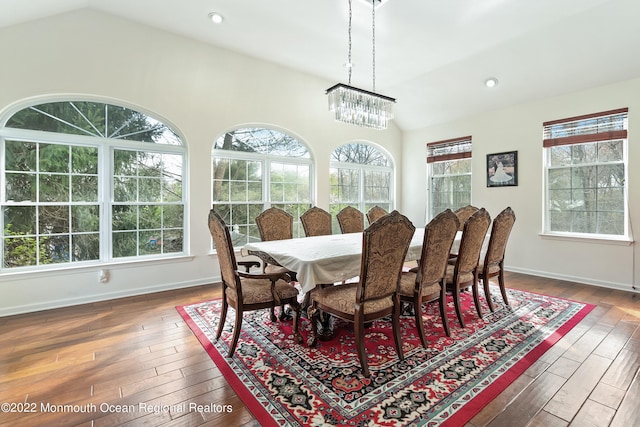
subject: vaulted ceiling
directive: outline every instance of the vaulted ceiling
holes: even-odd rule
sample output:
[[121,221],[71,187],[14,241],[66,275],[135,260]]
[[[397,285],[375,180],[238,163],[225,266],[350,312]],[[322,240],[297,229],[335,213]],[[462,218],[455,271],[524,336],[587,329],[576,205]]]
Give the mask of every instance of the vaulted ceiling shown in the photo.
[[[376,10],[376,91],[397,98],[396,122],[401,129],[414,129],[524,102],[624,80],[640,76],[640,1],[634,0],[384,0]],[[90,8],[279,64],[326,79],[328,83],[347,82],[348,0],[0,0],[0,27],[82,8]],[[372,90],[372,13],[370,0],[353,0],[352,57],[353,68],[352,85]],[[219,12],[225,19],[216,26],[207,18],[210,12]],[[490,90],[483,84],[488,77],[496,77],[500,83]]]

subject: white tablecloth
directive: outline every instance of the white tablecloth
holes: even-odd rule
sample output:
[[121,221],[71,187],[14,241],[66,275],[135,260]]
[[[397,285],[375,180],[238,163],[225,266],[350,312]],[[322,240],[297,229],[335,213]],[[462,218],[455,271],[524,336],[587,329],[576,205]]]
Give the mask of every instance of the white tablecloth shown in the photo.
[[[245,256],[250,254],[257,255],[261,253],[267,254],[282,266],[297,273],[297,277],[303,293],[310,291],[318,284],[330,284],[350,279],[359,275],[362,252],[362,233],[348,233],[273,241],[249,243],[244,245],[241,252]],[[406,259],[408,261],[420,259],[424,234],[424,228],[417,228],[411,242]],[[457,251],[460,239],[460,233],[457,234],[452,251]]]

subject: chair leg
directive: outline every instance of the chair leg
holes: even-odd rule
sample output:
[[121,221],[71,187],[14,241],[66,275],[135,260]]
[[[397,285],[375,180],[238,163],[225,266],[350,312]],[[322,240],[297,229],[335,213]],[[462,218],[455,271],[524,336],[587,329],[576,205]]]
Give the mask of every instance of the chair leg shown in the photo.
[[425,335],[424,321],[422,317],[422,303],[420,299],[414,296],[414,302],[413,309],[415,316],[416,327],[417,327],[421,342],[424,348],[427,348],[426,336]]
[[460,305],[460,289],[458,284],[456,284],[454,289],[453,290],[453,294],[454,304],[456,312],[460,324],[464,329],[465,325],[463,318]]
[[228,307],[228,303],[225,297],[223,295],[223,302],[217,331],[216,336],[216,341],[220,338],[224,325],[226,318]]
[[490,292],[488,275],[483,275],[481,280],[482,280],[485,296],[488,305],[491,312],[495,312],[495,307],[492,300]]
[[277,320],[277,318],[275,314],[275,308],[276,307],[272,306],[270,308],[270,318],[271,322],[276,322]]
[[358,355],[363,373],[364,376],[368,378],[370,375],[364,344],[364,323],[363,318],[356,315],[356,319],[354,323],[354,328],[355,338],[357,349]]
[[446,294],[446,283],[442,283],[441,288],[441,293],[439,302],[441,319],[443,324],[443,328],[447,337],[451,336],[450,330],[448,322],[448,317],[446,307],[447,303]]
[[299,326],[299,321],[301,314],[301,309],[300,305],[296,302],[291,302],[290,305],[294,311],[293,321],[294,343],[298,344],[302,343],[302,337],[300,334],[298,324]]
[[243,318],[243,314],[241,310],[236,309],[236,316],[234,328],[233,337],[227,358],[232,358],[236,348],[240,333]]
[[400,360],[404,360],[404,356],[402,347],[401,332],[399,319],[400,315],[400,302],[398,297],[396,294],[396,302],[394,305],[394,310],[392,320],[393,329],[395,345],[396,347],[396,351]]
[[307,315],[310,320],[312,328],[313,333],[311,338],[308,343],[309,347],[316,347],[318,343],[318,339],[319,333],[318,328],[320,327],[319,322],[320,312],[315,305],[316,304],[311,303],[313,304],[307,308]]
[[472,286],[472,290],[474,301],[479,318],[481,319],[483,318],[481,305],[480,304],[479,297],[479,293],[477,280],[474,280],[474,282]]
[[505,304],[510,307],[510,303],[509,303],[505,285],[504,280],[504,271],[501,267],[498,278],[499,278],[499,284],[502,296]]

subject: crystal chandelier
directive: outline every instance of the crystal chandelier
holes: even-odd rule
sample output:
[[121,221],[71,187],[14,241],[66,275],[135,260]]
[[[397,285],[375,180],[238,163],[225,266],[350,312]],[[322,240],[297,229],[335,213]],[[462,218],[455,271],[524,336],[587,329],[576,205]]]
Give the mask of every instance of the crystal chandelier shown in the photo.
[[373,6],[372,10],[373,58],[373,91],[368,91],[351,86],[351,76],[352,72],[351,55],[352,6],[352,0],[349,0],[349,21],[348,34],[349,38],[348,49],[348,61],[346,65],[348,69],[348,85],[339,83],[326,90],[328,96],[329,110],[335,112],[335,120],[351,124],[377,129],[386,129],[389,120],[393,119],[392,106],[397,101],[393,98],[375,93],[375,5],[381,0],[370,0]]

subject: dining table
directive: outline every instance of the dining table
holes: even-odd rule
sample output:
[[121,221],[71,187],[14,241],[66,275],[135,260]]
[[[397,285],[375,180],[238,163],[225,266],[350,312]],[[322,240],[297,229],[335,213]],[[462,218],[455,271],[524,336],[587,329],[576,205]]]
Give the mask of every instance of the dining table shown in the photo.
[[[314,289],[317,285],[343,282],[360,275],[363,240],[363,233],[360,232],[296,238],[280,240],[251,242],[244,245],[241,250],[242,256],[256,256],[267,262],[276,264],[296,272],[297,280],[300,285],[300,292],[306,293]],[[425,228],[416,228],[405,259],[409,261],[419,260],[421,255]],[[462,232],[457,232],[452,248],[452,252],[457,252],[460,243]]]

